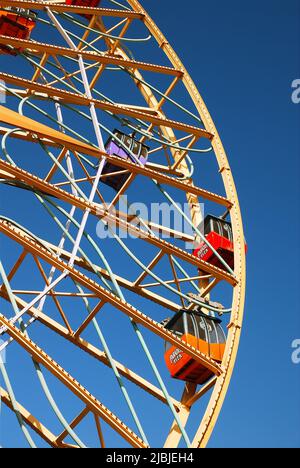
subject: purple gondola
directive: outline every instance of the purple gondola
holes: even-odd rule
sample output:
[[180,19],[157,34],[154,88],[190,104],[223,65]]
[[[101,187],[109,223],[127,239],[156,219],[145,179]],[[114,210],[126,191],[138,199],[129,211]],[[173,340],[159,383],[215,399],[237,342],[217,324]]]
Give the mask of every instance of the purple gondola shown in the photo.
[[[148,158],[149,147],[136,140],[133,135],[127,135],[120,131],[114,130],[113,134],[123,143],[124,147],[112,136],[106,141],[105,149],[108,155],[114,155],[126,160],[128,160],[137,164],[136,162],[129,152],[130,150],[143,165],[146,165]],[[114,164],[107,162],[104,167],[103,171],[103,175],[116,173],[115,175],[111,175],[103,178],[103,182],[117,191],[119,191],[130,176],[130,173],[121,173],[119,172],[125,170]],[[127,152],[125,148],[129,148]]]

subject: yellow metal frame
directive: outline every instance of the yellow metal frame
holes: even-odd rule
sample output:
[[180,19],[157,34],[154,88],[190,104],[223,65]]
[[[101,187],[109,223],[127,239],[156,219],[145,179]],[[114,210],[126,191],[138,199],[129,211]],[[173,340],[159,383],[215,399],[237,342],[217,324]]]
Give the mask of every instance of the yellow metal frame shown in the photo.
[[[12,269],[10,278],[14,276],[26,255],[32,255],[44,276],[39,258],[62,271],[68,271],[71,277],[88,289],[90,294],[112,305],[162,338],[169,341],[212,370],[216,377],[198,391],[195,385],[186,384],[181,401],[171,398],[183,426],[187,423],[192,407],[203,395],[212,390],[208,406],[192,442],[192,447],[206,447],[221,409],[233,371],[238,349],[243,317],[246,278],[243,224],[235,185],[225,151],[213,121],[192,79],[166,38],[138,1],[127,0],[133,11],[67,6],[60,2],[54,6],[57,12],[88,13],[92,16],[91,24],[101,32],[105,32],[104,17],[120,18],[125,24],[118,38],[124,35],[133,20],[142,21],[170,62],[169,67],[131,60],[121,47],[120,40],[106,39],[107,53],[100,55],[87,51],[82,43],[78,50],[33,41],[22,41],[0,35],[0,44],[29,48],[39,59],[42,66],[46,63],[50,55],[57,58],[63,55],[75,57],[80,53],[84,59],[93,61],[96,71],[92,84],[94,87],[107,65],[123,66],[132,72],[137,86],[146,101],[146,107],[110,103],[93,99],[52,86],[41,85],[38,81],[38,68],[30,81],[1,72],[0,77],[7,83],[18,87],[14,91],[23,97],[31,95],[38,99],[56,97],[61,102],[87,106],[92,103],[98,108],[122,115],[140,118],[149,123],[149,132],[156,125],[171,141],[178,142],[175,130],[184,131],[190,140],[189,147],[193,146],[198,138],[205,137],[210,141],[215,153],[226,193],[224,197],[195,186],[192,179],[183,182],[169,176],[179,173],[187,176],[186,153],[172,149],[173,160],[166,166],[152,165],[142,168],[112,156],[105,155],[109,161],[118,163],[120,167],[131,172],[131,178],[140,175],[151,178],[186,192],[193,221],[196,225],[201,220],[198,197],[210,200],[224,206],[229,212],[232,224],[234,243],[234,276],[200,260],[167,242],[143,233],[143,239],[158,248],[159,252],[147,268],[153,269],[163,256],[175,255],[197,266],[207,277],[200,282],[204,296],[208,297],[211,290],[221,280],[227,281],[233,288],[232,312],[223,362],[219,365],[189,345],[183,342],[152,319],[107,291],[78,270],[76,266],[84,268],[88,272],[91,268],[79,257],[75,257],[75,267],[71,267],[64,261],[70,258],[69,252],[60,251],[61,261],[27,234],[6,221],[0,220],[0,230],[24,248],[24,254]],[[1,314],[0,324],[6,327],[8,333],[32,356],[68,387],[84,404],[84,408],[70,426],[75,427],[90,411],[95,417],[96,425],[102,447],[104,443],[99,417],[105,421],[123,437],[132,447],[145,447],[144,442],[130,429],[75,380],[40,348],[23,334]],[[12,137],[34,142],[37,134],[45,144],[60,147],[63,155],[65,151],[79,152],[98,158],[104,155],[96,148],[0,106],[0,121],[7,126],[0,128],[2,134],[12,126],[20,128]],[[183,83],[204,124],[204,129],[168,119],[162,110],[167,98],[157,99],[151,89],[141,82],[143,70],[175,77],[166,92],[169,97],[179,81]],[[49,180],[44,180],[0,160],[0,175],[12,181],[23,182],[36,189],[52,195],[82,209],[90,209],[91,213],[104,216],[138,235],[139,231],[124,214],[119,213],[114,217],[95,203],[90,203],[63,190],[49,181],[55,169],[49,175]],[[103,304],[98,307],[75,332],[71,329],[63,312],[65,327],[36,309],[30,308],[28,312],[47,327],[106,365],[110,365],[106,355],[80,337],[82,331]],[[148,274],[144,273],[133,283],[125,278],[116,277],[120,285],[174,311],[180,308],[175,302],[163,300],[160,295],[149,291],[142,282]],[[73,447],[63,442],[66,432],[56,436],[19,404],[20,412],[28,425],[53,447]],[[166,400],[161,390],[117,361],[116,366],[122,375],[162,402]],[[38,10],[53,7],[53,2],[39,2],[19,0],[1,0],[1,6],[16,6]],[[175,420],[165,441],[165,447],[176,447],[180,441],[181,434]],[[12,406],[5,389],[0,389],[2,400],[8,407]],[[180,282],[173,265],[174,279],[170,280],[180,289]],[[0,296],[8,301],[7,291],[1,286]],[[23,299],[16,297],[17,304],[23,307],[28,305]],[[101,268],[101,274],[109,278],[109,273]],[[52,251],[57,247],[48,244]],[[157,230],[165,227],[156,225]],[[82,38],[87,40],[88,32]]]

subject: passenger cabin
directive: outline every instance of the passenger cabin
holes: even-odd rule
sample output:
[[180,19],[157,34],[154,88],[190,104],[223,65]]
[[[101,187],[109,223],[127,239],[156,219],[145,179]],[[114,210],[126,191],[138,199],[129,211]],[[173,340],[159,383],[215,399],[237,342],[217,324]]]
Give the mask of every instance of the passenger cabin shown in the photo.
[[[207,240],[211,245],[225,261],[232,270],[234,267],[234,249],[232,228],[231,223],[222,219],[211,215],[205,217],[203,224],[202,222],[199,227],[200,232],[202,232]],[[193,254],[200,259],[220,268],[225,270],[225,267],[209,246],[203,241],[201,241],[198,247],[194,250]],[[247,247],[245,244],[245,249],[247,252]]]
[[[140,162],[143,166],[147,163],[149,148],[145,145],[137,140],[131,135],[127,135],[117,130],[113,131],[114,136],[110,137],[105,145],[105,149],[108,155],[113,155],[138,164],[130,153],[131,152]],[[103,182],[117,191],[119,191],[130,176],[130,173],[116,164],[106,162],[102,175],[109,175],[103,178]]]
[[66,0],[66,4],[68,5],[79,6],[95,8],[97,8],[101,2],[101,0]]
[[[219,319],[205,314],[199,311],[190,311],[182,309],[171,319],[164,326],[182,340],[195,348],[199,351],[217,362],[221,362],[224,354],[226,338]],[[178,347],[166,342],[165,349],[165,361],[172,378],[194,383],[199,384],[205,384],[214,374],[202,364],[196,361]]]
[[[96,8],[100,5],[101,1],[102,0],[66,0],[66,4],[68,5],[79,6],[85,7]],[[88,18],[92,17],[89,15],[81,14],[81,16],[83,16],[87,18]]]
[[[25,40],[29,39],[32,31],[35,28],[37,15],[36,13],[28,9],[19,8],[15,7],[0,8],[0,34],[2,35]],[[7,46],[0,44],[0,53],[4,53],[12,55],[17,55],[17,51],[22,51],[21,48],[12,49]]]

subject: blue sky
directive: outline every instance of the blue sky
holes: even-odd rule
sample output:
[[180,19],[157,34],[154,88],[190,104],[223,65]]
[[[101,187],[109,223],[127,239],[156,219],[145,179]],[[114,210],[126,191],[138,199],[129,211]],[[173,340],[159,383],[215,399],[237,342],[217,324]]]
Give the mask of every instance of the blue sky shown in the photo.
[[[300,366],[292,363],[292,341],[300,337],[299,294],[299,164],[299,117],[300,105],[293,104],[291,83],[300,76],[300,0],[269,0],[241,4],[237,0],[201,2],[194,0],[187,3],[168,0],[161,2],[144,0],[144,5],[163,31],[190,72],[214,119],[226,149],[237,186],[249,251],[247,259],[247,293],[244,326],[236,368],[223,409],[210,442],[209,447],[300,447],[300,398]],[[23,444],[13,429],[4,433],[4,445]],[[35,387],[24,388],[23,399],[30,401]],[[87,370],[84,377],[92,389],[97,384]],[[16,379],[16,389],[22,389],[22,377]],[[19,201],[17,195],[9,201],[17,208]],[[57,396],[63,405],[65,394],[62,390]],[[12,366],[18,362],[18,353],[11,358]],[[19,213],[20,221],[28,215],[26,211]],[[143,412],[143,405],[137,402],[139,409]],[[54,344],[47,342],[49,350]],[[10,419],[8,428],[14,426]]]
[[[291,82],[300,76],[300,2],[291,0],[283,2],[276,0],[244,2],[232,1],[191,2],[190,8],[184,8],[181,2],[172,2],[167,0],[154,7],[151,2],[145,2],[155,18],[162,17],[158,21],[191,73],[212,114],[228,154],[238,191],[249,250],[247,261],[247,294],[244,326],[238,360],[228,395],[209,446],[266,447],[300,446],[300,367],[291,363],[291,342],[300,336],[299,296],[299,119],[300,106],[291,102]],[[181,40],[180,33],[184,29],[185,41]]]

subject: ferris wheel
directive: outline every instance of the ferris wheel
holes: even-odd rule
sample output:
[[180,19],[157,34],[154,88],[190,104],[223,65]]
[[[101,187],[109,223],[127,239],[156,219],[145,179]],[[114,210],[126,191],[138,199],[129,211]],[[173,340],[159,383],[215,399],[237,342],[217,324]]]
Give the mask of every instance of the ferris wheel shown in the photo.
[[7,426],[20,445],[35,447],[168,447],[206,447],[216,423],[229,385],[237,354],[242,324],[245,289],[245,243],[238,199],[229,163],[214,123],[194,83],[170,44],[139,2],[135,0],[65,0],[50,1],[0,0],[0,89],[1,93],[0,222],[0,382],[2,434]]

